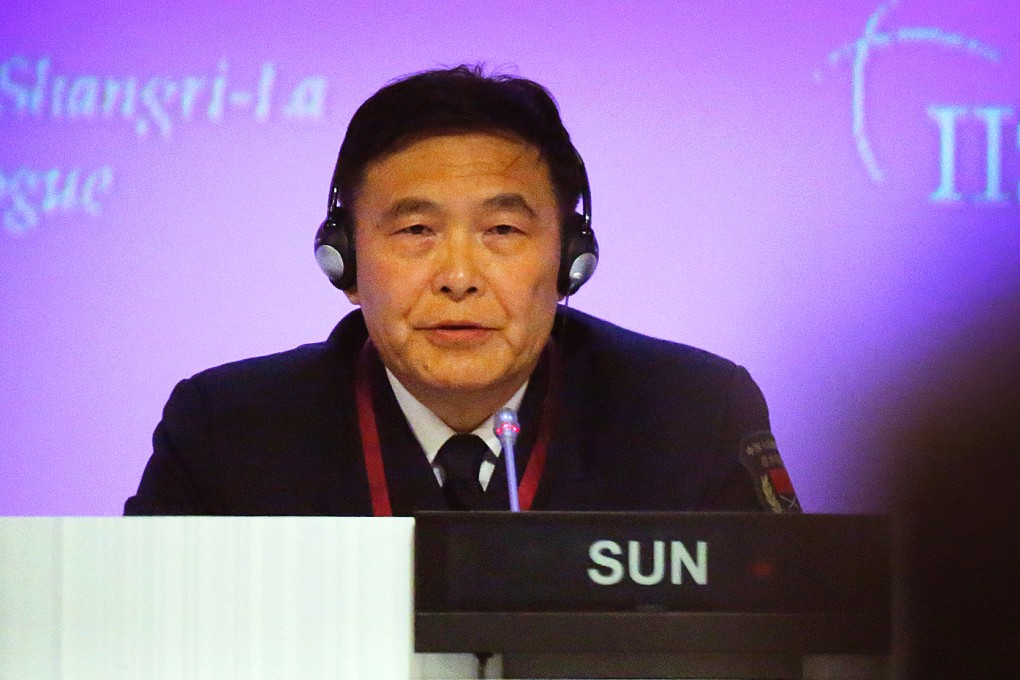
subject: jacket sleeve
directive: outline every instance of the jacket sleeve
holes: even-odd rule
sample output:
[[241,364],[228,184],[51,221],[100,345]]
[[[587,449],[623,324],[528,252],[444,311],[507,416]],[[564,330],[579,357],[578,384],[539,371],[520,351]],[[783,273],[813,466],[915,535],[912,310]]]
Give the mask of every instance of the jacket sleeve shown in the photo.
[[175,387],[163,411],[163,417],[153,433],[153,453],[144,470],[137,492],[125,502],[124,515],[202,515],[212,513],[203,501],[203,495],[195,480],[194,456],[209,450],[206,424],[203,419],[202,395],[191,380],[183,380]]
[[726,456],[730,472],[712,494],[711,510],[751,510],[779,512],[800,512],[800,506],[771,435],[768,410],[763,394],[745,368],[735,366],[719,421],[719,446]]

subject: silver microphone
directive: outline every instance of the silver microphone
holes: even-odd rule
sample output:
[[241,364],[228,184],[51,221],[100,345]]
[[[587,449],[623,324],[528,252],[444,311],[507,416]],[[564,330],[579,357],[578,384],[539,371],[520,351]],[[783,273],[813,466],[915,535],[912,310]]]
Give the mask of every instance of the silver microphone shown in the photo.
[[501,444],[504,455],[510,504],[510,511],[519,512],[518,486],[514,452],[514,444],[520,431],[516,412],[509,408],[503,408],[494,416],[494,432]]

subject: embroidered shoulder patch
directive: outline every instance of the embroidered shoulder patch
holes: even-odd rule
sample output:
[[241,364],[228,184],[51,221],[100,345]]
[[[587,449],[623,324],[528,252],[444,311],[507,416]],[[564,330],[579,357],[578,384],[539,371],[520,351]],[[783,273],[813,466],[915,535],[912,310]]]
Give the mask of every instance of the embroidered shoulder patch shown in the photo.
[[801,512],[802,510],[789,476],[778,451],[773,435],[768,431],[760,431],[743,438],[740,447],[740,460],[750,474],[758,497],[763,506],[775,513]]

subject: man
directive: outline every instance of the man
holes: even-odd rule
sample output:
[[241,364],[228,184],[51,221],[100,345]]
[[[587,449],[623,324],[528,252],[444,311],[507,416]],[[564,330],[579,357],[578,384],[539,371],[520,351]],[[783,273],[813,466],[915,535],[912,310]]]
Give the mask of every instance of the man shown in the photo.
[[423,509],[505,509],[508,497],[505,460],[492,429],[493,414],[505,406],[521,413],[516,465],[522,508],[577,510],[709,510],[800,509],[770,438],[766,403],[745,370],[700,350],[640,336],[558,305],[592,274],[598,251],[590,225],[590,202],[584,169],[549,93],[531,81],[461,67],[413,75],[384,87],[360,107],[350,123],[335,169],[327,217],[316,238],[316,257],[325,272],[359,309],[342,320],[326,342],[211,369],[177,385],[154,435],[154,451],[135,496],[124,505],[126,514],[408,515]]

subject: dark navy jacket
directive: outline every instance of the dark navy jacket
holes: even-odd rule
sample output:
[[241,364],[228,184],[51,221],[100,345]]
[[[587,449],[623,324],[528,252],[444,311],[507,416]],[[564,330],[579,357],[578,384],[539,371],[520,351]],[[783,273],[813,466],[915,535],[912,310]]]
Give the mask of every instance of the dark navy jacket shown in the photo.
[[[531,379],[520,412],[522,432],[516,452],[521,475],[527,463],[545,398],[554,399],[556,413],[545,470],[535,497],[533,510],[761,510],[750,475],[739,462],[738,449],[743,436],[769,429],[766,403],[745,369],[702,350],[630,332],[574,310],[559,309],[552,340]],[[325,342],[212,368],[176,385],[153,437],[154,449],[137,492],[125,505],[125,514],[262,515],[371,515],[371,505],[358,425],[354,389],[356,358],[368,335],[359,310],[344,318]],[[381,364],[376,362],[370,380],[393,513],[448,509],[434,474],[393,396]],[[502,455],[486,494],[492,510],[508,507]],[[559,352],[560,388],[549,390],[549,351]]]

